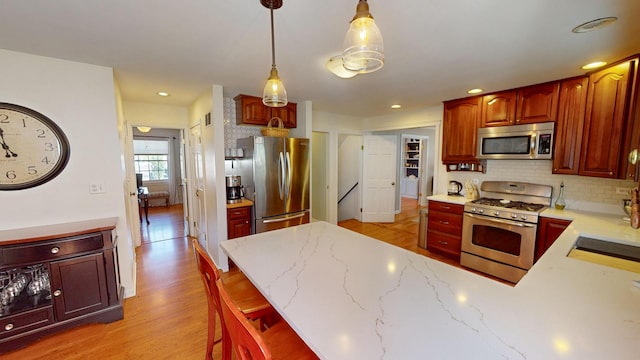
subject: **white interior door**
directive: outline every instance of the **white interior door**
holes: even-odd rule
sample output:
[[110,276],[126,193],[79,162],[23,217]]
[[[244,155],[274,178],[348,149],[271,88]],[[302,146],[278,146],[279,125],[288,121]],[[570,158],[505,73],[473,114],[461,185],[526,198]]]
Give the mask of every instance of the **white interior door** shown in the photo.
[[128,200],[125,205],[128,218],[130,234],[132,240],[135,247],[141,246],[141,233],[140,229],[141,225],[140,220],[140,209],[138,199],[138,192],[134,162],[133,139],[133,128],[129,125],[125,138],[124,151],[126,180],[125,181],[125,194],[128,194]]
[[193,210],[193,222],[196,234],[199,241],[204,248],[207,249],[207,243],[206,239],[207,229],[206,217],[205,198],[205,187],[204,168],[202,152],[200,125],[198,124],[190,129],[190,146],[191,160],[194,173],[193,181],[191,182],[192,192],[195,196]]
[[363,163],[363,175],[362,222],[394,222],[395,212],[395,204],[397,161],[396,162],[397,150],[397,136],[391,135],[364,135]]

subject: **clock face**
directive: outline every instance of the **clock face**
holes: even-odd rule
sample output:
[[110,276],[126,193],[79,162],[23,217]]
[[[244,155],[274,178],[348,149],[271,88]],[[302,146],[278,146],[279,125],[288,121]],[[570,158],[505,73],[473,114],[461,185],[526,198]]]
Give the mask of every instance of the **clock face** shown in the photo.
[[5,103],[0,103],[0,163],[0,190],[15,190],[28,188],[40,185],[52,179],[62,171],[68,162],[70,152],[68,140],[60,128],[49,118],[33,110],[17,105]]

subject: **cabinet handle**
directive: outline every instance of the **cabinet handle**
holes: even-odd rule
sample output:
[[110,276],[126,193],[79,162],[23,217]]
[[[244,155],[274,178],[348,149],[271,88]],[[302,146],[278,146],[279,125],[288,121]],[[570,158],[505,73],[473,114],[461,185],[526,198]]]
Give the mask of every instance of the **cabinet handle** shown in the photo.
[[450,223],[447,221],[440,221],[440,223],[444,225],[448,225]]
[[13,329],[14,328],[14,324],[13,323],[10,323],[6,324],[4,328],[6,330],[4,331],[9,331]]
[[638,149],[635,149],[631,151],[628,156],[628,162],[633,165],[637,165],[636,164],[638,160]]
[[55,297],[59,297],[62,293],[62,291],[60,290],[56,290],[53,292],[53,296]]
[[437,242],[443,245],[448,245],[448,242],[443,241],[439,241]]
[[446,206],[442,205],[441,208],[443,209],[447,209],[447,210],[451,208],[448,206]]
[[57,254],[60,250],[60,248],[58,247],[55,247],[51,248],[50,252],[53,254]]

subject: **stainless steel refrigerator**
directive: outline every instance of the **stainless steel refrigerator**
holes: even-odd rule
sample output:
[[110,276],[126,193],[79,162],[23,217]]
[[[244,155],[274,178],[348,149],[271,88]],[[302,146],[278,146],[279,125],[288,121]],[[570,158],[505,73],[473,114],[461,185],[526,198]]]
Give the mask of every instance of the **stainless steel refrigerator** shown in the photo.
[[252,215],[254,232],[259,233],[310,222],[310,140],[303,138],[257,137],[253,136],[237,140],[238,147],[243,149],[244,158],[237,160],[238,169],[245,191],[245,197],[253,202]]

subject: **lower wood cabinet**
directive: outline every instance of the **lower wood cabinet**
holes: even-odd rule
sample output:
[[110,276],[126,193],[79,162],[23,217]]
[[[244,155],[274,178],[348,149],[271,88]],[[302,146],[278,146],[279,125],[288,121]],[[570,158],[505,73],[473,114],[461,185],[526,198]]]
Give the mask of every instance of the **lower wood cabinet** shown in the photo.
[[251,234],[251,206],[245,206],[247,207],[229,208],[227,210],[227,219],[228,239],[231,239],[239,237],[246,236]]
[[440,253],[448,256],[459,259],[461,252],[462,224],[464,207],[461,205],[437,201],[429,201],[428,208],[427,241],[427,250]]
[[536,241],[535,257],[534,261],[538,260],[566,229],[572,221],[545,217],[539,217],[538,230]]
[[[0,231],[0,276],[3,280],[3,291],[9,283],[14,289],[11,296],[3,294],[0,306],[0,353],[7,352],[27,345],[45,335],[83,324],[100,322],[105,323],[123,319],[123,289],[120,285],[117,266],[117,248],[111,232],[115,227],[115,220],[108,219],[110,225],[95,227],[95,222],[90,222],[90,228],[83,228],[82,222],[75,225],[67,231],[58,231],[56,235],[40,235],[29,238],[21,238],[14,240],[6,240],[11,231]],[[64,224],[52,226],[57,229],[64,228]],[[16,233],[21,235],[28,231],[20,229]],[[16,290],[15,284],[21,282],[20,290]]]

